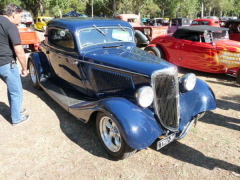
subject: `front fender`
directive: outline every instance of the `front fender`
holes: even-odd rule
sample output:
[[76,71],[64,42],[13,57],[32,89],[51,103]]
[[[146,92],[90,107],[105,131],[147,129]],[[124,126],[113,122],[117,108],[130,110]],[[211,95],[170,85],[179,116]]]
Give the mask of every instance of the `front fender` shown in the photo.
[[147,37],[146,38],[146,34],[145,36],[141,31],[137,30],[135,30],[135,36],[137,39],[137,46],[145,45],[149,44],[149,41]]
[[111,98],[100,101],[99,104],[102,110],[103,111],[116,120],[120,128],[121,133],[123,136],[128,145],[133,148],[138,150],[146,148],[152,144],[162,133],[162,131],[159,126],[155,118],[153,112],[146,108],[144,109],[127,100],[123,98]]
[[202,112],[204,112],[210,110],[216,109],[216,101],[215,96],[213,92],[209,86],[203,81],[199,79],[197,79],[196,85],[194,89],[191,91],[184,93],[180,95],[180,132],[183,131],[185,125],[190,121],[197,115]]

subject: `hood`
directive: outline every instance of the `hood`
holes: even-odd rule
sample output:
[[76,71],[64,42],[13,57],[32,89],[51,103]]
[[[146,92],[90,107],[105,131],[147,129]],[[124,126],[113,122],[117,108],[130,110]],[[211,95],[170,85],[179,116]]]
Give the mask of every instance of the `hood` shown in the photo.
[[156,70],[168,68],[173,66],[175,66],[170,63],[151,54],[143,50],[136,47],[130,46],[122,46],[124,47],[114,48],[100,48],[94,49],[84,54],[84,60],[93,62],[99,64],[124,70],[128,71],[142,74],[146,75],[151,76],[152,72],[156,71]]
[[216,42],[216,46],[217,50],[232,52],[239,52],[240,54],[240,42],[231,40],[220,40]]

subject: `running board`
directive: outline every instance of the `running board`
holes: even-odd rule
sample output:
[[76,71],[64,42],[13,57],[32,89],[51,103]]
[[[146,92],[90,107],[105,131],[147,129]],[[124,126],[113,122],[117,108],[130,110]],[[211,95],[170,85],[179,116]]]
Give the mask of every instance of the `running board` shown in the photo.
[[46,79],[45,81],[41,82],[41,86],[45,91],[47,93],[59,104],[66,110],[69,111],[69,107],[74,105],[76,104],[80,104],[85,102],[86,100],[83,96],[79,95],[76,95],[76,93],[74,93],[66,88],[60,87],[53,82],[53,81]]

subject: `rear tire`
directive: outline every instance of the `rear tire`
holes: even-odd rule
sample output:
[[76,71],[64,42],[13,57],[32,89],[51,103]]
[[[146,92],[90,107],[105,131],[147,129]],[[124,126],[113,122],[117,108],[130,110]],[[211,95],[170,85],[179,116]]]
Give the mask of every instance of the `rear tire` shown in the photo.
[[117,122],[116,124],[116,120],[101,112],[102,113],[98,113],[96,123],[97,133],[104,148],[110,156],[117,160],[120,160],[125,159],[134,154],[137,150],[134,149],[129,146],[124,139],[120,131]]
[[28,64],[31,80],[32,82],[34,87],[37,89],[41,89],[39,81],[39,79],[36,67],[34,64],[33,60],[31,59],[30,58]]
[[150,53],[151,54],[152,54],[160,58],[163,58],[163,52],[160,48],[156,47],[149,46],[144,49],[144,50]]
[[237,72],[236,78],[236,82],[239,86],[240,84],[240,67],[239,70]]

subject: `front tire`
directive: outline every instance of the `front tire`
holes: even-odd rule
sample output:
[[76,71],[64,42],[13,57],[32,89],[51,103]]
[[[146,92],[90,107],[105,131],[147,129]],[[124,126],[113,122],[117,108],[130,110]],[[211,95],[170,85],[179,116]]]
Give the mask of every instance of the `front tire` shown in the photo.
[[32,59],[29,59],[29,64],[28,62],[29,69],[31,80],[33,84],[33,86],[37,89],[41,89],[39,81],[39,79],[36,67],[34,64]]
[[156,47],[149,46],[144,49],[144,50],[150,53],[151,54],[152,54],[160,58],[163,58],[163,52],[160,48]]
[[110,117],[104,113],[99,113],[97,116],[96,124],[97,132],[98,135],[104,148],[110,156],[117,160],[120,160],[125,159],[134,154],[137,150],[134,149],[129,146],[124,139],[120,131],[115,119]]

